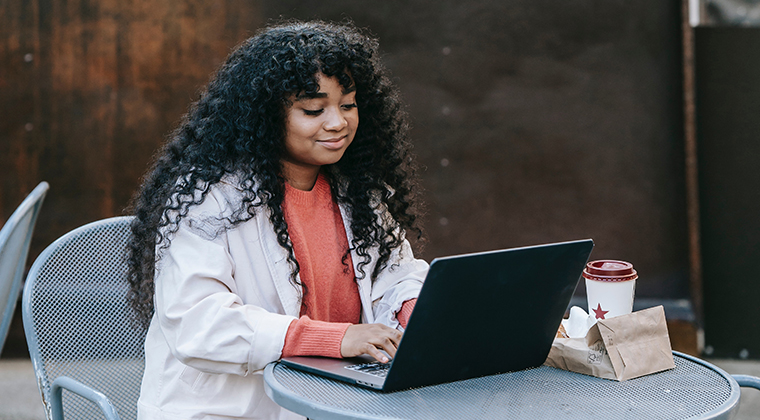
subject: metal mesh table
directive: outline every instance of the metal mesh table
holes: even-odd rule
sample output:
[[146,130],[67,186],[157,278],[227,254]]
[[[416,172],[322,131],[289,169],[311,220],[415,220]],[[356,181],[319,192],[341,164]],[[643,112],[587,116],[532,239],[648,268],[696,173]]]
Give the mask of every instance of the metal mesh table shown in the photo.
[[511,419],[592,419],[596,418],[617,419],[729,419],[738,407],[740,389],[736,381],[724,371],[702,360],[674,352],[676,369],[622,382],[601,379],[544,366],[533,369],[390,393],[384,393],[361,388],[289,368],[277,362],[267,365],[264,375],[268,395],[281,406],[312,419]]

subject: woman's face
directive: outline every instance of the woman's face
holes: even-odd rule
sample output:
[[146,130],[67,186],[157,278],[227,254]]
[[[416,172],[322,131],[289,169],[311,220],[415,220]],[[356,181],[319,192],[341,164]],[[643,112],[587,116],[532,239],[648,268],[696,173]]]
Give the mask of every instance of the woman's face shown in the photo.
[[283,160],[284,176],[293,186],[298,187],[295,183],[312,182],[306,189],[311,189],[321,166],[338,162],[353,140],[358,126],[359,118],[355,97],[355,88],[344,89],[335,77],[328,77],[323,74],[318,76],[319,91],[313,95],[295,96],[291,98],[292,104],[286,111],[286,132],[285,139],[286,155]]

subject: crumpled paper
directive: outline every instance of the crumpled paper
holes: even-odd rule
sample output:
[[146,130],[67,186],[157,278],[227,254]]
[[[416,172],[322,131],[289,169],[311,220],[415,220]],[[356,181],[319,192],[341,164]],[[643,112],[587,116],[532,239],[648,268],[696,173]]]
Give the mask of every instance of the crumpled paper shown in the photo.
[[596,319],[592,315],[588,314],[581,308],[577,306],[574,306],[570,309],[568,318],[562,320],[562,325],[569,338],[580,338],[585,337],[589,329],[596,323]]

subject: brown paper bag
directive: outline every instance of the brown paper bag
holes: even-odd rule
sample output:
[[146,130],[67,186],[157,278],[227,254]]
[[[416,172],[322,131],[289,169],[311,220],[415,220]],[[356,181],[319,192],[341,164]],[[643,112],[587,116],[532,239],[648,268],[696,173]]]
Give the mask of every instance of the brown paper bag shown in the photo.
[[607,379],[622,381],[673,368],[675,368],[663,306],[659,306],[606,320],[599,320],[588,332],[585,338],[555,338],[545,365]]

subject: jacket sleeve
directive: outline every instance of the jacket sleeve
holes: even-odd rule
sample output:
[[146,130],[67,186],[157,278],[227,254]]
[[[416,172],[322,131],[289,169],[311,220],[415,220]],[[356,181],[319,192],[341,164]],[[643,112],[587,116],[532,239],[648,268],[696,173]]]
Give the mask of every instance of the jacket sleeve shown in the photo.
[[155,316],[161,331],[173,355],[184,364],[204,372],[246,375],[250,372],[265,368],[266,364],[279,358],[288,328],[294,317],[270,312],[261,307],[243,303],[242,299],[236,294],[238,281],[256,281],[256,279],[235,279],[235,264],[229,253],[224,229],[207,230],[193,228],[193,223],[204,220],[207,214],[220,214],[220,206],[212,194],[208,194],[205,201],[201,205],[194,207],[172,237],[168,248],[160,249],[155,280]]
[[374,321],[395,328],[399,325],[396,315],[406,300],[416,298],[420,291],[429,267],[428,263],[423,260],[415,259],[409,242],[405,239],[400,246],[393,251],[386,266],[379,274],[372,288],[372,294]]

